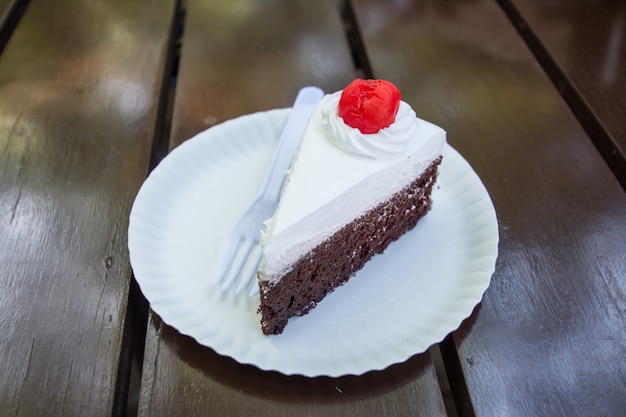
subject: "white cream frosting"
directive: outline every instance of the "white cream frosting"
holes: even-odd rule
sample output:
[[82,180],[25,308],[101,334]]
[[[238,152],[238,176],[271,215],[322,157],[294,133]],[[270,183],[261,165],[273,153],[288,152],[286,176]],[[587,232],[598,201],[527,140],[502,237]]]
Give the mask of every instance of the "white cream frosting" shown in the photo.
[[411,141],[417,136],[418,125],[415,112],[406,102],[401,101],[395,120],[391,125],[374,134],[365,134],[346,124],[338,114],[337,108],[342,91],[326,95],[320,104],[322,115],[322,123],[328,131],[328,138],[339,148],[348,152],[379,159],[387,159],[396,158],[404,154],[407,150]]
[[260,268],[260,279],[273,282],[290,269],[301,257],[341,228],[408,185],[428,167],[430,163],[441,155],[446,135],[444,129],[418,118],[413,118],[415,135],[407,143],[405,150],[396,158],[375,158],[344,151],[329,140],[329,133],[324,122],[324,104],[333,98],[327,95],[311,117],[281,196],[278,208],[274,216],[266,222],[267,228],[261,243],[264,255]]

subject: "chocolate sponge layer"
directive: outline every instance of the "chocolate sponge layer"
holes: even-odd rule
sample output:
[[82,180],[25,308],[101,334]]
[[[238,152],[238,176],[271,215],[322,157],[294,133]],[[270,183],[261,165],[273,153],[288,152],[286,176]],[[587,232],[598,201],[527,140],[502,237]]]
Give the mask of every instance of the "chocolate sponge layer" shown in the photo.
[[261,303],[259,309],[261,313],[261,323],[264,334],[281,334],[290,317],[306,314],[329,293],[349,280],[373,255],[383,252],[389,244],[414,227],[417,223],[431,208],[431,193],[436,179],[441,158],[432,163],[423,174],[412,183],[389,199],[345,226],[304,256],[278,281],[272,284],[265,281],[260,282]]

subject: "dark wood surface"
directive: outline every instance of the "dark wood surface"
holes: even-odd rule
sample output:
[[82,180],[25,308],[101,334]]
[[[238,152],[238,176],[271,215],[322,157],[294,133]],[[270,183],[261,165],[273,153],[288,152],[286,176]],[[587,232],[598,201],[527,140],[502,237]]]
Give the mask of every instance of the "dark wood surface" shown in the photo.
[[11,12],[15,6],[18,1],[19,0],[0,0],[0,27],[5,24],[5,23],[9,17]]
[[28,1],[12,0],[0,0],[0,54],[14,30],[16,25],[20,20],[27,5]]
[[581,0],[558,2],[548,2],[536,0],[512,0],[507,8],[513,20],[517,22],[522,32],[539,51],[536,55],[543,63],[554,82],[622,183],[626,188],[626,130],[624,123],[626,116],[626,4],[622,1],[606,0],[592,2]]
[[[188,2],[172,122],[172,146],[176,146],[196,133],[229,118],[256,111],[290,106],[299,88],[305,85],[317,85],[327,91],[339,90],[356,76],[338,5],[336,1],[278,1],[261,5],[254,1],[214,4],[198,0]],[[309,416],[343,415],[347,416],[414,415],[436,416],[445,414],[443,399],[429,352],[419,355],[405,363],[380,372],[374,372],[361,377],[308,378],[261,371],[251,366],[241,365],[202,346],[168,326],[152,312],[148,326],[139,411],[142,416],[200,415]]]
[[183,43],[172,123],[171,146],[175,146],[199,132],[233,117],[267,109],[291,106],[296,93],[303,85],[312,84],[329,91],[339,90],[355,76],[349,48],[344,33],[337,2],[327,0],[316,2],[278,0],[269,4],[247,0],[232,4],[189,0],[187,6]]
[[[456,359],[461,373],[451,376],[451,384],[468,383],[466,388],[456,386],[461,414],[484,416],[557,416],[621,416],[626,408],[626,195],[575,117],[498,6],[490,1],[402,4],[392,7],[387,1],[355,0],[356,12],[374,75],[395,81],[419,113],[447,128],[449,142],[469,160],[484,182],[494,202],[500,225],[501,240],[496,272],[480,306],[449,341],[444,359],[452,366]],[[470,397],[461,397],[466,389]]]
[[155,127],[174,2],[122,1],[96,2],[67,1],[63,2],[31,1],[0,57],[0,336],[0,416],[111,416],[113,411],[131,271],[126,247],[128,216],[133,199],[147,172]]
[[369,373],[359,376],[346,376],[337,378],[323,377],[310,378],[299,376],[287,376],[274,372],[262,371],[255,367],[238,363],[196,343],[192,338],[180,335],[175,329],[167,326],[152,312],[148,328],[139,411],[142,416],[169,416],[173,415],[200,416],[397,416],[409,415],[445,416],[444,404],[429,353],[415,356],[402,364],[393,366],[383,371]]
[[[0,353],[0,416],[77,415],[207,416],[380,416],[622,416],[626,407],[626,198],[622,173],[625,146],[624,95],[624,5],[610,1],[541,2],[537,0],[472,0],[393,2],[379,0],[261,1],[20,1],[0,0]],[[172,328],[134,297],[127,247],[128,214],[137,191],[165,141],[171,150],[198,132],[230,118],[261,110],[290,106],[298,89],[309,84],[336,91],[358,76],[387,78],[397,84],[418,115],[446,128],[449,141],[468,160],[484,182],[494,202],[500,227],[499,257],[491,285],[470,317],[441,344],[444,372],[440,372],[435,349],[383,370],[358,376],[308,378],[263,371],[219,355]],[[132,376],[130,407],[126,408],[132,341],[138,343],[137,374]],[[169,53],[175,27],[182,32],[180,60]],[[175,87],[171,117],[166,115],[168,81]],[[132,320],[147,316],[147,326],[132,327]],[[179,11],[186,12],[180,23],[173,20]]]

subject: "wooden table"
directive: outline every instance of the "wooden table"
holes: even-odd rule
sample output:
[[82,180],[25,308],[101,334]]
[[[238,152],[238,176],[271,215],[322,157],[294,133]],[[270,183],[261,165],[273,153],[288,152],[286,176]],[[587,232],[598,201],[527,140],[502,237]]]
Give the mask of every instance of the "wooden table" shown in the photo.
[[[626,403],[626,7],[617,1],[542,2],[538,0],[410,1],[355,0],[210,2],[201,0],[55,2],[0,0],[0,378],[0,416],[78,415],[353,416],[623,416]],[[390,79],[421,116],[446,128],[450,144],[466,158],[484,182],[496,208],[500,233],[499,257],[489,290],[470,316],[442,342],[402,363],[359,376],[305,378],[264,371],[219,355],[177,331],[149,309],[132,276],[127,246],[128,215],[137,192],[152,167],[170,150],[197,133],[230,118],[260,110],[289,106],[300,86],[315,85],[334,92],[358,76]]]

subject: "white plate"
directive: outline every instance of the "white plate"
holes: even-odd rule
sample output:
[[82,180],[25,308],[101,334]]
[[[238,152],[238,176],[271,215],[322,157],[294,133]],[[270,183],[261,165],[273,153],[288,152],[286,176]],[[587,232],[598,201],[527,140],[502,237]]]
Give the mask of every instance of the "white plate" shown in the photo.
[[224,293],[209,282],[228,231],[238,216],[253,199],[261,183],[289,109],[279,109],[239,117],[202,132],[173,150],[149,176],[138,193],[130,215],[129,236],[130,259],[137,280],[152,308],[165,322],[221,354],[263,369],[308,376],[358,374],[385,368],[424,351],[458,327],[480,301],[494,271],[498,242],[498,228],[495,211],[487,191],[468,163],[451,146],[446,146],[431,211],[414,229],[392,244],[384,254],[377,255],[345,285],[328,296],[306,316],[291,319],[282,335],[263,336],[257,314],[258,296],[251,298],[246,294]]

